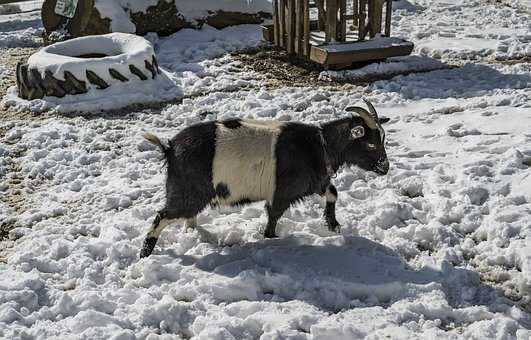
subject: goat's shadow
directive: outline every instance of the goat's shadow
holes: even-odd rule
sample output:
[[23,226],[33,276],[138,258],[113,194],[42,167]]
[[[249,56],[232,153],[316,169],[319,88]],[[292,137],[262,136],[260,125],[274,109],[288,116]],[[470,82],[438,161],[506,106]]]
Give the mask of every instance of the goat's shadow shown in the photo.
[[[399,300],[411,298],[430,291],[439,290],[444,292],[447,301],[453,308],[475,305],[485,305],[490,308],[492,303],[501,298],[499,293],[495,288],[483,283],[476,272],[461,268],[455,268],[449,265],[440,270],[425,267],[419,270],[411,269],[395,251],[383,245],[362,237],[352,236],[340,236],[328,238],[322,245],[312,245],[306,236],[293,235],[280,239],[269,239],[228,247],[223,247],[214,252],[202,257],[177,255],[170,249],[162,253],[180,259],[183,265],[230,278],[237,281],[253,278],[263,291],[257,298],[267,300],[273,297],[284,301],[301,300],[327,311],[334,312],[358,306],[387,306]],[[212,240],[213,235],[204,229],[198,228],[202,238]],[[507,300],[507,305],[513,305]]]

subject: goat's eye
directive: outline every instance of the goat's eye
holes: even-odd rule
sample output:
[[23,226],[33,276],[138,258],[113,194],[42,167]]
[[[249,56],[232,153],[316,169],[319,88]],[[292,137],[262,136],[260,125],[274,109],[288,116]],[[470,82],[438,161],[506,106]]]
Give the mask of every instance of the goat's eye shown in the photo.
[[367,148],[372,150],[376,149],[376,145],[371,143],[368,143],[367,146]]

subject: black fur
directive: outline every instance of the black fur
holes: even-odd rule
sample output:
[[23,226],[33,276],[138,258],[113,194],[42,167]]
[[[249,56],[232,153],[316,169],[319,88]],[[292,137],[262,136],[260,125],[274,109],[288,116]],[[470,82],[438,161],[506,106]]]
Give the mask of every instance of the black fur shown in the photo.
[[227,128],[232,129],[236,129],[242,126],[241,121],[242,120],[235,118],[237,119],[231,119],[220,122]]
[[247,198],[243,198],[238,201],[231,204],[231,206],[241,206],[246,205],[252,203],[253,203],[253,201]]
[[[334,172],[343,164],[356,165],[365,170],[372,171],[382,174],[386,174],[388,170],[388,164],[384,164],[387,159],[385,150],[385,146],[378,131],[370,129],[361,117],[352,117],[339,120],[333,121],[323,125],[323,133],[326,143],[328,154],[330,158]],[[355,126],[364,126],[365,134],[362,138],[352,139],[351,131]],[[375,149],[371,149],[370,145],[374,145]]]
[[141,250],[140,257],[141,258],[143,258],[149,256],[152,252],[155,246],[158,239],[153,237],[149,237],[145,239]]
[[168,218],[192,218],[202,211],[216,195],[212,182],[212,165],[215,152],[216,128],[215,121],[193,125],[183,130],[170,141],[171,156],[167,158],[168,164],[168,171],[166,185],[166,204],[165,208]]
[[338,193],[336,187],[334,185],[330,185],[328,188],[328,189],[332,195],[334,195],[337,199]]
[[230,196],[230,192],[226,184],[221,182],[219,183],[218,183],[215,190],[216,192],[216,196],[220,198],[226,198]]

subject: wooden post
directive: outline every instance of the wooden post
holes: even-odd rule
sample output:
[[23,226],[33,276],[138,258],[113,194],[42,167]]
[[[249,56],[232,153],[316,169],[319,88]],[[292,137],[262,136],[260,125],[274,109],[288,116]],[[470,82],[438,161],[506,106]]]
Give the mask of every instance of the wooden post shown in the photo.
[[288,0],[287,16],[287,50],[288,54],[293,54],[295,51],[295,46],[294,42],[295,36],[295,26],[294,28],[295,20],[295,0]]
[[295,53],[299,55],[303,55],[303,22],[302,1],[304,0],[295,0]]
[[353,0],[353,25],[358,25],[359,15],[359,1],[357,0]]
[[320,31],[324,31],[325,29],[325,25],[326,19],[325,21],[326,13],[326,12],[324,8],[324,0],[315,0],[315,3],[317,7],[318,11],[318,30]]
[[370,37],[373,38],[377,33],[381,33],[382,14],[383,4],[380,0],[369,0],[369,23]]
[[329,43],[332,39],[336,41],[337,35],[337,31],[338,21],[337,23],[338,1],[340,0],[327,0],[326,5],[327,20],[326,21],[325,42]]
[[302,0],[303,2],[304,20],[303,26],[304,24],[304,55],[308,57],[310,56],[310,21],[309,4],[309,0]]
[[279,46],[281,47],[285,47],[286,45],[285,37],[286,31],[286,20],[285,9],[286,1],[288,0],[279,0],[279,30],[280,42]]
[[346,0],[339,0],[339,30],[337,38],[338,41],[345,42],[346,40],[346,23],[347,19],[346,6]]
[[366,32],[365,31],[365,11],[366,1],[368,0],[359,0],[359,18],[358,23],[359,21],[358,28],[358,39],[359,41],[363,41],[365,37]]
[[273,0],[273,22],[274,38],[274,42],[275,46],[280,46],[280,35],[279,14],[279,0]]
[[385,28],[385,36],[390,37],[391,26],[392,8],[392,0],[386,0],[386,9]]

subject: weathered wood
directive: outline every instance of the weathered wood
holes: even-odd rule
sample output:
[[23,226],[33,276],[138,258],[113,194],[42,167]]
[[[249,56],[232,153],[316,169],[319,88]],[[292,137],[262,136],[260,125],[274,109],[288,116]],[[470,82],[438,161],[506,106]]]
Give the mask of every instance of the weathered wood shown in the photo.
[[358,38],[359,41],[363,41],[365,37],[366,33],[365,26],[365,11],[366,1],[368,0],[359,0],[359,12],[358,29],[359,33]]
[[94,72],[89,70],[86,70],[86,76],[89,82],[92,84],[97,86],[97,89],[101,89],[100,90],[108,88],[110,86],[105,81]]
[[337,34],[337,11],[338,9],[337,4],[338,0],[328,0],[326,3],[326,15],[327,13],[326,19],[325,38],[325,42],[329,42],[332,40],[336,40]]
[[295,44],[294,48],[296,54],[301,55],[303,54],[303,22],[302,1],[304,0],[295,0]]
[[391,26],[392,10],[392,0],[386,0],[386,8],[385,27],[385,36],[390,37]]
[[279,16],[279,0],[273,0],[273,41],[276,46],[280,46],[280,37]]
[[130,80],[129,79],[123,75],[118,71],[112,68],[108,68],[110,69],[108,70],[111,77],[118,80],[122,82],[126,82]]
[[295,0],[288,0],[287,3],[287,13],[286,17],[287,23],[287,50],[288,54],[293,54],[295,51],[295,41],[294,43],[295,35]]
[[289,0],[279,0],[279,33],[280,37],[279,46],[281,47],[285,47],[286,45],[286,41],[285,37],[286,31],[286,14],[285,16],[286,2]]
[[369,9],[368,13],[369,19],[369,34],[372,39],[376,34],[381,33],[382,15],[382,4],[381,0],[369,0]]
[[326,12],[324,6],[324,0],[315,0],[315,3],[317,7],[318,11],[318,30],[323,31],[325,30],[326,16]]
[[346,20],[347,22],[346,13],[346,0],[339,0],[339,19],[340,17],[339,24],[339,28],[336,39],[342,42],[346,41]]
[[309,58],[310,50],[310,31],[311,27],[310,18],[309,8],[310,8],[309,4],[309,0],[303,0],[304,22],[304,29],[303,27],[304,33],[304,55]]
[[310,58],[311,60],[324,65],[341,65],[350,64],[356,62],[383,59],[395,56],[409,55],[413,48],[413,44],[405,41],[403,44],[395,44],[373,48],[361,49],[355,45],[359,44],[359,42],[351,43],[353,49],[349,49],[344,47],[337,50],[331,50],[326,48],[335,45],[311,46]]
[[135,66],[131,64],[130,66],[129,64],[129,68],[131,72],[132,73],[142,80],[147,80],[147,76],[140,70]]

